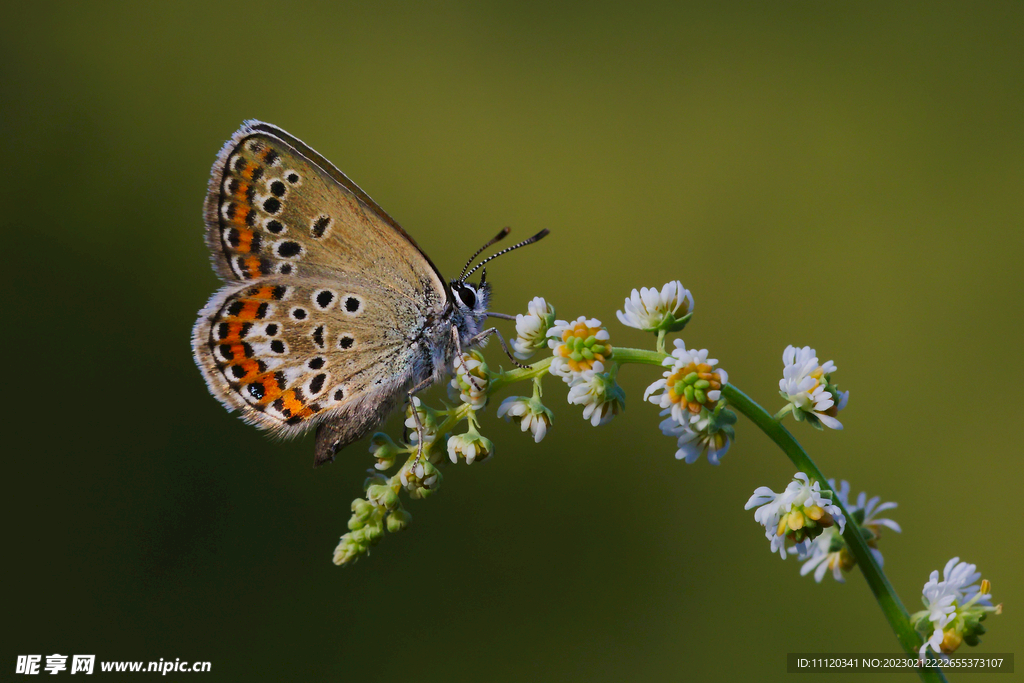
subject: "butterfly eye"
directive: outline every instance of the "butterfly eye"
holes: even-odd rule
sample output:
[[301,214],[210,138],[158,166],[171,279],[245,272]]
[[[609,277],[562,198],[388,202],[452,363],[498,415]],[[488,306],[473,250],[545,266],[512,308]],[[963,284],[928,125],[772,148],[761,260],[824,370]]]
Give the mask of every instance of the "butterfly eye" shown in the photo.
[[474,291],[469,286],[463,286],[458,289],[458,295],[465,306],[471,309],[475,306],[476,298]]

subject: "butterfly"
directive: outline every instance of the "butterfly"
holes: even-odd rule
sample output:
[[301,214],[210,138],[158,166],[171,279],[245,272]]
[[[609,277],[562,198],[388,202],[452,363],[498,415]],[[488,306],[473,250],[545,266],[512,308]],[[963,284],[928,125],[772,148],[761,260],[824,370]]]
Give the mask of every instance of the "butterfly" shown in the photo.
[[193,355],[212,395],[249,423],[288,438],[316,427],[314,467],[333,460],[337,451],[365,435],[405,399],[447,376],[462,353],[495,333],[508,354],[506,343],[495,328],[484,329],[486,317],[511,318],[488,310],[491,288],[484,269],[476,285],[466,279],[494,257],[544,238],[547,229],[468,268],[476,257],[510,232],[507,227],[470,257],[460,276],[448,282],[410,236],[362,190],[331,163],[297,138],[270,124],[252,120],[247,122],[224,144],[213,167],[204,206],[205,234],[215,272],[226,282],[200,312],[192,334]]

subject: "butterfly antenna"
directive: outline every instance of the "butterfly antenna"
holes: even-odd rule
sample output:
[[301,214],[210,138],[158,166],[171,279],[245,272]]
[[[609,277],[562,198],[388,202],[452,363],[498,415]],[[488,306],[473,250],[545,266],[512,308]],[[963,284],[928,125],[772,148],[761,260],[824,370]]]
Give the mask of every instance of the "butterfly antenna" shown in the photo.
[[488,257],[479,263],[466,273],[459,278],[462,282],[474,272],[488,262],[504,254],[519,248],[536,242],[548,235],[550,231],[545,229],[535,235],[519,243],[498,252]]
[[459,278],[460,281],[464,279],[466,271],[475,258],[486,249],[506,237],[510,232],[510,227],[505,227],[493,238],[475,252],[468,260]]

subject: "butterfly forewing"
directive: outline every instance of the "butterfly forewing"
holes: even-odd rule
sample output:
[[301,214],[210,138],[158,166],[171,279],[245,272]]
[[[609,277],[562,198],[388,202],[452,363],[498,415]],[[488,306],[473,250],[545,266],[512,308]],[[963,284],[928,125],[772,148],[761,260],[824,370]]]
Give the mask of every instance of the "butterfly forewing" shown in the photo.
[[[205,206],[207,238],[218,272],[228,280],[252,280],[273,275],[312,277],[335,277],[349,273],[373,276],[402,297],[417,293],[443,300],[446,285],[434,266],[397,224],[351,181],[319,155],[294,138],[268,124],[248,122],[227,142],[214,167]],[[305,155],[284,139],[302,147]]]
[[217,272],[229,282],[203,309],[193,333],[193,351],[211,390],[228,408],[240,410],[247,421],[284,434],[298,433],[318,420],[332,420],[333,436],[340,445],[357,438],[391,409],[416,378],[413,367],[422,348],[412,343],[420,330],[440,317],[448,297],[445,284],[434,266],[397,224],[344,175],[301,142],[270,125],[248,121],[224,147],[214,167],[205,206],[207,238]]

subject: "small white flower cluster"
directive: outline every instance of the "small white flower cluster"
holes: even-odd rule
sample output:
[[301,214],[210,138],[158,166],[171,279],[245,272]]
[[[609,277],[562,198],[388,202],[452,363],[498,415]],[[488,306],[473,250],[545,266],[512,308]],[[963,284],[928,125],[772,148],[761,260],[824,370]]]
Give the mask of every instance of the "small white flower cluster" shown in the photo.
[[410,461],[399,470],[398,477],[401,484],[412,499],[423,499],[433,494],[439,489],[442,479],[441,473],[432,462],[426,460],[418,462]]
[[678,339],[674,341],[675,350],[662,363],[668,368],[661,378],[645,389],[644,399],[662,408],[661,416],[668,416],[659,426],[663,433],[677,438],[676,458],[692,463],[706,454],[710,463],[717,465],[728,450],[735,435],[732,425],[735,421],[735,415],[729,411],[719,409],[718,403],[721,397],[721,389],[728,381],[728,374],[724,369],[715,367],[719,361],[708,358],[708,350],[687,349],[683,341]]
[[430,446],[436,439],[437,420],[435,411],[421,402],[418,397],[412,397],[410,404],[406,410],[406,417],[404,424],[409,431],[410,443],[414,445],[418,443],[419,435],[417,428],[417,421],[412,412],[414,409],[418,415],[420,424],[423,429],[423,439],[425,448]]
[[846,406],[849,392],[840,392],[836,386],[830,383],[829,376],[838,369],[831,360],[819,365],[816,351],[810,347],[798,348],[790,345],[783,352],[784,372],[779,384],[780,394],[788,403],[785,410],[792,413],[798,421],[806,419],[814,426],[824,425],[832,429],[842,429],[843,425],[834,416]]
[[[843,572],[851,570],[856,564],[856,559],[848,548],[837,527],[833,526],[828,528],[812,541],[800,558],[804,563],[799,571],[802,576],[814,572],[815,581],[821,583],[826,571],[831,570],[833,578],[840,583],[844,582]],[[885,563],[882,554],[877,548],[877,542],[880,536],[880,527],[886,527],[896,532],[901,532],[900,525],[891,519],[875,517],[880,513],[897,507],[897,503],[891,502],[880,503],[880,496],[869,499],[864,491],[860,493],[855,503],[850,503],[849,498],[850,484],[843,479],[837,488],[834,479],[828,479],[829,484],[836,493],[837,497],[860,528],[870,534],[867,540],[870,550],[880,566]]]
[[519,396],[514,396],[506,399],[499,406],[497,416],[512,420],[521,427],[522,432],[530,431],[536,443],[541,442],[553,420],[553,413],[541,403],[538,395],[531,399]]
[[528,314],[516,314],[516,338],[511,342],[515,357],[521,360],[528,360],[539,350],[547,346],[547,334],[554,322],[555,309],[541,297],[537,297],[528,303]]
[[605,372],[604,364],[597,360],[591,369],[579,373],[571,382],[568,394],[568,403],[584,406],[583,417],[595,427],[607,423],[624,409],[625,395],[609,372]]
[[467,464],[484,461],[492,455],[494,451],[493,442],[480,434],[472,424],[469,431],[463,434],[449,436],[447,443],[447,449],[452,463],[457,463],[460,458],[465,460]]
[[467,404],[474,410],[480,410],[484,408],[488,398],[489,370],[480,352],[475,351],[457,356],[454,362],[456,373],[450,384],[449,395],[452,400],[458,399]]
[[979,642],[978,636],[986,631],[980,623],[990,613],[1000,614],[1001,606],[993,607],[991,602],[990,585],[988,581],[978,582],[982,575],[976,571],[976,565],[960,561],[959,557],[954,557],[944,566],[941,582],[938,571],[933,571],[923,588],[922,600],[926,609],[912,616],[918,631],[931,633],[919,650],[919,656],[924,660],[928,648],[943,656],[956,650],[963,641],[973,646]]
[[840,508],[832,503],[829,493],[821,491],[819,481],[810,482],[806,473],[798,472],[782,493],[776,493],[767,487],[758,487],[745,505],[745,509],[758,508],[753,518],[765,528],[765,536],[770,541],[772,553],[778,551],[783,560],[787,557],[786,539],[794,541],[797,545],[789,550],[803,554],[807,552],[808,541],[816,537],[826,528],[838,523],[840,533],[844,531],[846,520]]
[[692,294],[677,280],[664,285],[660,291],[654,288],[644,288],[632,290],[631,296],[624,301],[624,311],[617,311],[617,317],[623,325],[651,332],[672,332],[682,330],[692,315],[694,300]]
[[615,381],[616,364],[611,360],[613,349],[609,342],[610,336],[599,320],[581,316],[573,321],[557,320],[548,332],[548,343],[553,352],[550,373],[561,377],[569,386],[568,403],[584,406],[583,415],[594,426],[605,424],[624,409],[625,394]]

